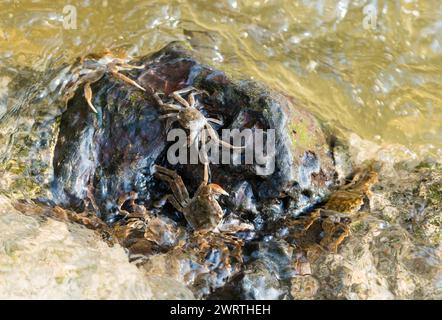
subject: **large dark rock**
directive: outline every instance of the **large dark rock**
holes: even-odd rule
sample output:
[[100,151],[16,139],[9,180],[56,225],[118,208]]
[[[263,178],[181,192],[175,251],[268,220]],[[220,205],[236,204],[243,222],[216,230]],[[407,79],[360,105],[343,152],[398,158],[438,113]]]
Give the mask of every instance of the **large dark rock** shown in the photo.
[[[335,173],[328,138],[315,118],[305,110],[298,106],[293,98],[280,94],[252,81],[237,81],[230,79],[222,72],[202,64],[178,44],[173,43],[154,54],[133,62],[146,65],[145,69],[132,71],[126,74],[146,88],[147,93],[106,75],[92,86],[94,94],[93,101],[98,110],[98,115],[93,114],[87,105],[82,92],[78,92],[70,102],[61,120],[60,130],[54,156],[54,198],[56,202],[66,207],[82,210],[89,191],[95,200],[100,215],[110,223],[118,218],[117,198],[132,191],[138,192],[138,202],[148,207],[168,190],[151,175],[152,163],[167,165],[166,158],[167,143],[164,120],[157,119],[161,113],[153,98],[151,89],[168,93],[191,85],[207,91],[210,95],[201,97],[205,115],[223,120],[225,128],[276,129],[276,159],[274,173],[266,176],[257,175],[255,165],[211,165],[211,179],[230,192],[235,191],[230,199],[223,201],[222,206],[231,210],[243,211],[244,215],[261,223],[288,213],[296,214],[322,200],[333,183]],[[175,167],[182,176],[191,194],[202,181],[202,167],[195,165],[180,165]],[[252,198],[254,210],[247,210]],[[237,192],[248,191],[241,197]],[[257,212],[264,214],[257,220]],[[247,188],[241,187],[247,180]],[[246,200],[246,205],[237,202]]]

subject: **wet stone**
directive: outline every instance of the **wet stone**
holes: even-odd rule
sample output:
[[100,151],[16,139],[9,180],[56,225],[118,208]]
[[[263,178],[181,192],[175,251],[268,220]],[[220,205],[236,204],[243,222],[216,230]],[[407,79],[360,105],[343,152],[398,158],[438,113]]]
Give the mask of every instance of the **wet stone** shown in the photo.
[[278,279],[276,274],[270,270],[266,268],[266,265],[260,261],[256,261],[250,265],[249,268],[241,282],[242,298],[248,300],[274,300],[281,299],[285,292],[281,289],[281,285]]
[[301,276],[296,276],[291,279],[291,294],[294,299],[303,300],[309,300],[314,299],[319,289],[319,284],[318,280],[314,277],[310,275],[304,275],[306,276],[299,275]]

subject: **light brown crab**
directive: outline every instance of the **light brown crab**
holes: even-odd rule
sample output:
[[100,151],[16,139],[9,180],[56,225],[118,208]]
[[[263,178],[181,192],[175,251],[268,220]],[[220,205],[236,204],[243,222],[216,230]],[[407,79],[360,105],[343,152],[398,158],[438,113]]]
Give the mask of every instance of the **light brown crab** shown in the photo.
[[321,252],[331,252],[336,253],[340,245],[350,234],[350,224],[359,219],[358,213],[362,208],[365,199],[370,197],[371,193],[370,189],[378,181],[378,174],[372,170],[363,170],[361,169],[356,171],[352,181],[331,194],[328,201],[323,207],[312,212],[309,216],[298,219],[292,220],[288,222],[289,233],[288,237],[293,239],[298,246],[306,250],[311,261],[315,260]]
[[378,180],[378,173],[372,170],[365,171],[359,168],[354,175],[352,181],[331,194],[327,202],[324,206],[325,209],[343,213],[352,214],[360,210],[364,203],[364,199],[371,197],[371,188]]
[[[154,97],[157,102],[164,111],[173,111],[160,116],[160,118],[168,118],[169,120],[166,126],[167,130],[169,129],[173,122],[178,121],[183,128],[190,131],[188,146],[190,146],[199,141],[204,146],[208,135],[215,143],[220,144],[232,149],[242,149],[245,147],[238,146],[234,146],[220,139],[210,123],[214,123],[219,125],[223,125],[223,121],[213,118],[206,118],[197,107],[201,106],[195,98],[196,95],[203,94],[208,94],[206,91],[197,89],[193,87],[188,87],[183,89],[175,91],[168,96],[169,100],[164,103],[159,94],[160,93],[154,93]],[[184,99],[181,95],[188,94],[188,100]],[[180,103],[180,104],[173,103],[176,101]]]
[[185,218],[193,230],[204,232],[214,230],[221,222],[223,215],[223,211],[217,200],[220,195],[229,195],[223,188],[216,184],[208,183],[208,164],[204,164],[204,177],[202,182],[196,192],[193,198],[190,197],[181,177],[175,171],[167,169],[161,166],[155,165],[155,176],[169,184],[173,194],[168,196],[169,202],[179,211],[183,213]]
[[138,88],[143,91],[147,90],[136,82],[120,72],[124,70],[143,69],[145,66],[136,66],[126,63],[131,59],[123,54],[114,55],[110,50],[105,50],[104,52],[97,54],[92,53],[78,58],[76,62],[70,70],[72,77],[69,81],[66,87],[66,92],[64,98],[66,102],[72,98],[78,88],[83,84],[84,96],[89,106],[93,112],[98,113],[92,102],[92,92],[91,85],[99,80],[107,73],[118,79]]

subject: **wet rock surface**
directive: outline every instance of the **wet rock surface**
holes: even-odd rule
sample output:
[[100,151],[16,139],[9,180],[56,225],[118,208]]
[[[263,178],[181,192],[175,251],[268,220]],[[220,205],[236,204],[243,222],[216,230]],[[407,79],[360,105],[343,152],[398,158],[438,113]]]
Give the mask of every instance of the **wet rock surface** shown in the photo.
[[421,241],[428,242],[433,246],[437,247],[442,242],[442,166],[437,163],[422,163],[413,168],[399,167],[396,172],[393,182],[391,178],[384,178],[385,182],[380,185],[377,189],[376,197],[373,198],[373,211],[377,213],[383,219],[391,223],[396,223],[400,225],[408,232]]
[[[352,218],[349,224],[350,232],[349,237],[342,242],[336,253],[319,255],[317,259],[311,262],[311,271],[307,278],[296,276],[292,279],[291,293],[293,298],[299,299],[440,299],[442,294],[442,245],[441,241],[442,227],[440,223],[441,213],[440,197],[441,167],[439,162],[431,161],[417,164],[413,161],[402,159],[402,153],[394,153],[395,146],[391,146],[390,150],[385,149],[380,159],[370,158],[378,161],[379,181],[373,186],[368,205],[362,208],[361,212]],[[354,163],[359,164],[357,158],[366,153],[366,149],[354,154]],[[299,292],[295,290],[306,282],[309,284],[307,290]],[[358,147],[366,145],[364,141],[358,141]]]

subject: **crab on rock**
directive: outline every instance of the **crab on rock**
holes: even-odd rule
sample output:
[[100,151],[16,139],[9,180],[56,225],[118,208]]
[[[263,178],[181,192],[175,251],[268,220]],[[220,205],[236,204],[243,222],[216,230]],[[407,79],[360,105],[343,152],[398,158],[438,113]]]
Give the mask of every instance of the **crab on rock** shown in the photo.
[[215,229],[221,222],[223,215],[223,211],[217,200],[220,195],[224,195],[228,196],[228,194],[223,188],[216,184],[212,183],[208,184],[208,162],[204,167],[204,175],[203,180],[192,199],[190,197],[181,177],[174,171],[155,164],[155,176],[160,179],[168,183],[173,193],[167,197],[171,204],[179,211],[183,213],[185,218],[193,230],[199,231],[210,231]]
[[71,78],[66,87],[66,91],[64,98],[66,102],[72,98],[79,86],[83,85],[84,95],[89,106],[93,112],[98,113],[92,102],[92,92],[91,85],[99,80],[107,73],[118,79],[138,88],[143,91],[147,90],[136,82],[120,72],[124,70],[143,69],[145,66],[136,66],[128,64],[129,58],[122,54],[118,55],[115,55],[108,50],[106,50],[102,53],[96,54],[89,54],[78,58],[76,62],[71,69]]
[[[173,122],[178,121],[183,128],[190,130],[188,146],[192,146],[195,142],[200,142],[204,145],[208,135],[215,143],[220,144],[232,149],[242,149],[245,147],[234,146],[220,139],[217,133],[210,123],[214,123],[219,125],[223,125],[223,122],[217,119],[211,118],[206,118],[199,109],[200,105],[195,98],[196,95],[201,94],[208,94],[206,91],[197,89],[193,87],[189,87],[176,91],[170,94],[169,98],[172,98],[167,102],[163,102],[163,101],[158,93],[154,93],[153,95],[158,104],[166,111],[172,111],[159,117],[162,118],[169,118],[166,128],[169,129]],[[185,99],[180,95],[188,93],[188,100]],[[176,101],[181,104],[174,103]]]

